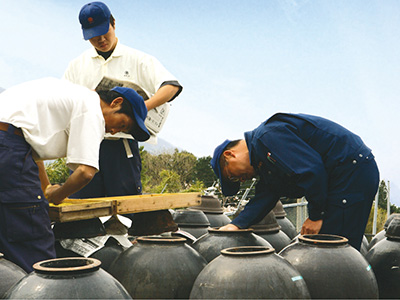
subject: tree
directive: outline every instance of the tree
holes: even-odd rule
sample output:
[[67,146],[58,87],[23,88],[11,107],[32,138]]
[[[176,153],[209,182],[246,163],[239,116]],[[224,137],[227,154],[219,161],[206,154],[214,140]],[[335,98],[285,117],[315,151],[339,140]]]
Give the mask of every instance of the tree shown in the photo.
[[66,160],[65,158],[61,158],[56,160],[49,163],[46,163],[45,168],[47,174],[49,178],[50,183],[53,184],[59,184],[63,183],[68,179],[70,172],[70,171],[66,164]]
[[217,179],[215,173],[214,173],[210,164],[211,156],[206,156],[208,157],[202,157],[198,158],[194,167],[193,174],[194,179],[200,181],[202,181],[205,185],[206,186],[211,186]]

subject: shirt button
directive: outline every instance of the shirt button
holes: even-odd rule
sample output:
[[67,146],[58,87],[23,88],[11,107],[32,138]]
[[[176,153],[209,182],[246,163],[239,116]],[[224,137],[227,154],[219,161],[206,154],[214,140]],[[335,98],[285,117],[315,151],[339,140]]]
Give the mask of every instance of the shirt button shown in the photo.
[[346,198],[345,200],[344,198],[342,201],[343,204],[346,204],[347,202]]
[[358,162],[355,160],[353,160],[352,163],[355,164]]
[[361,154],[359,154],[359,157],[362,158],[364,156]]
[[39,195],[36,197],[39,199],[41,199],[41,196]]
[[139,190],[142,188],[140,187],[136,188]]

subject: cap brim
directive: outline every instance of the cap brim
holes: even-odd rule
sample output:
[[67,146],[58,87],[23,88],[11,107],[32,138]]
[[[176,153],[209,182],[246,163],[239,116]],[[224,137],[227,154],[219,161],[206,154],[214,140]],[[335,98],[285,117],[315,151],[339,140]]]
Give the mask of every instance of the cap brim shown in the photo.
[[94,37],[95,37],[107,34],[109,30],[109,28],[110,24],[109,19],[101,24],[90,28],[82,28],[83,35],[85,40],[88,40]]
[[131,131],[131,135],[137,140],[142,142],[147,140],[150,138],[150,134],[147,128],[144,123],[144,120],[141,119],[135,110],[136,109],[133,109],[136,125]]

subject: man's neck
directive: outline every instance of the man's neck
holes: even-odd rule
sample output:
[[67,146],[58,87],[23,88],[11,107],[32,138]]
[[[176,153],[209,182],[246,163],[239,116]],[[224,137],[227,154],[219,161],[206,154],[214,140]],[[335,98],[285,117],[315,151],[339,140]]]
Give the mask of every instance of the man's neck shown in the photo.
[[107,52],[102,52],[96,49],[96,52],[106,60],[111,56],[114,50],[114,49],[111,50]]

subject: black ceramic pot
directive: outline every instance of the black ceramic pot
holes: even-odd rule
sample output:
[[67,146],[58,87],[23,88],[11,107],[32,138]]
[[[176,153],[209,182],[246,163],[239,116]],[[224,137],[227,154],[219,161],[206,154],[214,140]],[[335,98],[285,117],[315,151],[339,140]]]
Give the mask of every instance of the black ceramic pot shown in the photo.
[[283,207],[282,201],[278,201],[273,210],[273,212],[277,221],[281,228],[280,228],[290,239],[291,240],[295,238],[298,234],[296,228],[290,220],[286,217],[287,215]]
[[377,243],[374,247],[372,247],[365,257],[371,265],[377,280],[379,291],[379,297],[382,299],[386,299],[390,298],[395,299],[400,299],[400,224],[400,218],[396,218],[391,221],[389,226],[386,231],[386,238]]
[[291,244],[282,250],[279,254],[286,259],[298,270],[305,280],[312,299],[323,299],[327,298],[336,299],[378,299],[378,288],[375,276],[369,264],[361,253],[349,245],[347,239],[343,237],[332,235],[316,234],[318,235],[304,235],[298,237],[298,242]]
[[184,238],[151,236],[147,237],[139,237],[134,245],[123,252],[113,263],[110,269],[111,274],[124,285],[133,298],[148,299],[157,299],[188,298],[193,284],[197,276],[205,266],[206,262],[201,255],[192,248],[186,244]]
[[224,211],[219,200],[216,196],[207,195],[203,195],[201,198],[201,204],[198,206],[193,206],[188,208],[192,210],[194,209],[203,211],[208,219],[210,224],[210,227],[220,227],[230,223],[231,219],[227,216],[224,213]]
[[0,299],[4,298],[6,292],[16,283],[21,279],[27,275],[27,273],[21,268],[17,265],[10,261],[4,258],[4,254],[0,253]]
[[384,225],[384,229],[379,232],[373,237],[368,246],[368,250],[369,250],[376,244],[382,240],[385,239],[385,234],[387,229],[391,222],[394,218],[400,218],[400,214],[398,213],[392,213],[387,219]]
[[291,240],[284,232],[280,230],[280,225],[278,224],[273,211],[269,212],[260,222],[250,227],[254,230],[254,233],[268,241],[270,243],[277,253],[285,247],[290,244]]
[[[88,257],[95,258],[101,261],[101,267],[108,272],[112,262],[123,252],[124,248],[120,245],[118,241],[112,237],[109,237],[107,241],[103,247],[95,252]],[[82,257],[82,256],[68,249],[64,249],[61,244],[59,240],[55,240],[55,246],[56,254],[57,258],[74,257]]]
[[221,251],[226,248],[244,246],[263,246],[272,248],[272,245],[264,239],[257,235],[253,233],[253,229],[243,229],[234,231],[224,230],[219,230],[214,228],[210,228],[207,233],[194,242],[191,246],[196,250],[209,262],[219,255]]
[[299,272],[285,260],[276,254],[272,248],[264,247],[236,247],[222,250],[220,255],[209,263],[200,273],[193,286],[190,296],[191,299],[311,299],[306,284]]
[[11,289],[7,292],[6,299],[86,299],[90,298],[95,299],[132,299],[123,286],[107,272],[100,268],[101,264],[99,260],[91,258],[82,258],[60,258],[48,260],[36,263],[33,267],[34,271],[25,277],[20,281]]
[[204,212],[199,210],[194,210],[180,209],[175,211],[173,218],[175,223],[178,224],[179,229],[188,232],[196,238],[198,238],[203,235],[207,233],[210,226],[210,224]]

